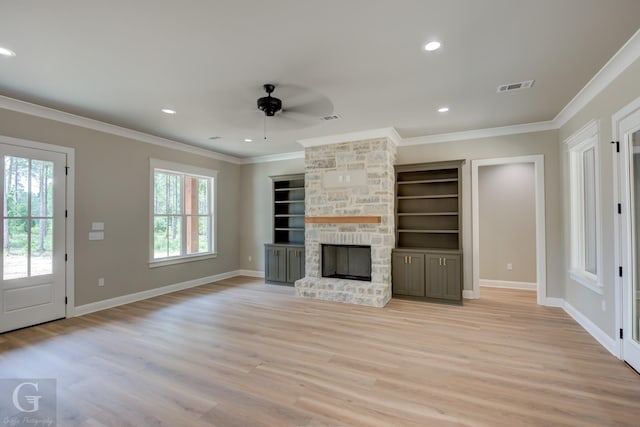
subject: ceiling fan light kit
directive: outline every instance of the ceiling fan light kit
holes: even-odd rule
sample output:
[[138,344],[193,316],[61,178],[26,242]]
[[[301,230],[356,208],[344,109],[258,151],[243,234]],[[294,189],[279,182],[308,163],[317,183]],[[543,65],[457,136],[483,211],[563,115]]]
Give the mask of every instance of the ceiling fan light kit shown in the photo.
[[276,113],[282,109],[282,101],[279,99],[271,96],[271,93],[274,91],[275,87],[273,84],[266,84],[263,86],[268,95],[257,100],[257,105],[258,109],[264,112],[265,116],[272,117]]

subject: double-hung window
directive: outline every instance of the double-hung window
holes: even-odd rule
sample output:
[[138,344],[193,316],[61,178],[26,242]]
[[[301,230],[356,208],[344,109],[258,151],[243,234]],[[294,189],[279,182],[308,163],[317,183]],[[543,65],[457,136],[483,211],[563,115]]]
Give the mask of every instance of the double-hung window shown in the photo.
[[217,176],[217,171],[160,160],[151,159],[150,165],[151,179],[151,223],[150,262],[152,266],[164,265],[216,256],[215,241],[215,203]]
[[598,293],[602,293],[600,232],[598,146],[598,126],[596,121],[592,121],[565,141],[568,149],[569,165],[570,205],[570,222],[571,264],[569,273],[571,278]]

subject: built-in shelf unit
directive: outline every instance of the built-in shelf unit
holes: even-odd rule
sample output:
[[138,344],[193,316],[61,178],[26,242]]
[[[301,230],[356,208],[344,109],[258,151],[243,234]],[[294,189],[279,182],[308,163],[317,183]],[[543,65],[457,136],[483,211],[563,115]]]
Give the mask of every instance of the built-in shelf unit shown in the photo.
[[296,175],[276,176],[272,177],[273,201],[273,243],[265,244],[265,282],[273,284],[293,285],[296,280],[304,277],[304,246],[305,224],[305,185],[304,174]]
[[[462,301],[461,260],[462,253],[461,214],[461,169],[463,161],[428,163],[396,166],[396,248],[394,252],[393,285],[394,295],[458,301]],[[442,269],[442,272],[430,271],[435,268]],[[435,256],[436,264],[429,260]],[[443,283],[429,283],[434,281]]]

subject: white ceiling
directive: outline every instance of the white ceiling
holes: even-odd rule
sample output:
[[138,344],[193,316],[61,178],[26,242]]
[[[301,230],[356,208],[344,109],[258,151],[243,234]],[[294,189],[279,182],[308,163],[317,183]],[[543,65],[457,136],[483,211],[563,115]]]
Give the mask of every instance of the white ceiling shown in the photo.
[[[0,0],[0,45],[16,51],[15,58],[0,57],[0,94],[238,157],[252,157],[300,150],[297,140],[394,126],[403,138],[552,120],[640,27],[640,0],[281,0],[178,1],[158,0],[58,0]],[[263,95],[262,83],[278,84],[274,95],[282,99],[285,109],[314,99],[314,115],[301,118],[293,112],[267,119],[267,141],[263,141],[263,117],[255,106],[255,99]],[[533,89],[497,94],[499,84],[535,79]],[[424,52],[423,45],[434,38],[442,42],[442,49],[432,53]],[[341,121],[320,121],[318,114],[339,113]],[[178,111],[173,117],[159,112],[165,106]],[[442,115],[435,110],[444,104],[452,111]]]

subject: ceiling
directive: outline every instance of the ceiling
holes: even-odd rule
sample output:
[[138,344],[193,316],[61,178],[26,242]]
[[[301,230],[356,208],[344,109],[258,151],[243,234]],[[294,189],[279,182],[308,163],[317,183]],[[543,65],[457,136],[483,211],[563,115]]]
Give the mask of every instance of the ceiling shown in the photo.
[[[297,140],[394,126],[402,138],[407,138],[552,120],[640,27],[640,0],[334,0],[312,1],[288,0],[171,1],[165,0],[98,0],[20,1],[0,0],[0,46],[14,50],[16,57],[0,57],[0,94],[192,145],[243,158],[302,150]],[[255,104],[265,82],[277,85],[274,95],[283,100],[285,112],[266,120],[266,141],[264,117]],[[498,85],[535,79],[532,89],[497,94]],[[433,53],[423,50],[425,42],[438,39],[443,46]],[[340,120],[322,121],[320,116],[332,113],[341,115]],[[163,114],[161,108],[175,109],[176,115]],[[441,105],[451,107],[448,113],[436,112]],[[305,104],[307,115],[295,110]]]

